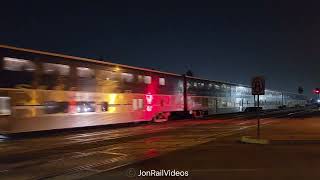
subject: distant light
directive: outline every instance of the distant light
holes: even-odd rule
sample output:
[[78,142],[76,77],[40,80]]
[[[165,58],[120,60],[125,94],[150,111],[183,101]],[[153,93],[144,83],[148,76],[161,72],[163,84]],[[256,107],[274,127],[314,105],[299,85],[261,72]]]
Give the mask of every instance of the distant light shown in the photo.
[[317,103],[320,103],[320,99],[319,100],[318,98]]

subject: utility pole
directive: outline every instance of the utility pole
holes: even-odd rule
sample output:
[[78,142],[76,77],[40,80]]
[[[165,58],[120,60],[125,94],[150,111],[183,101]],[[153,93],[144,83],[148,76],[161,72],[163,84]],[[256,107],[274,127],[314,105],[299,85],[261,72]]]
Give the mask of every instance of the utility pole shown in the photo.
[[185,74],[183,76],[183,92],[184,106],[184,112],[187,113],[188,109],[187,94],[187,78]]
[[261,95],[257,95],[257,100],[258,114],[258,126],[257,124],[258,128],[257,135],[258,139],[260,139],[260,107],[259,109],[260,105],[260,104],[259,96]]
[[317,97],[319,100],[320,96],[320,88],[315,88],[313,92],[316,94],[317,94]]

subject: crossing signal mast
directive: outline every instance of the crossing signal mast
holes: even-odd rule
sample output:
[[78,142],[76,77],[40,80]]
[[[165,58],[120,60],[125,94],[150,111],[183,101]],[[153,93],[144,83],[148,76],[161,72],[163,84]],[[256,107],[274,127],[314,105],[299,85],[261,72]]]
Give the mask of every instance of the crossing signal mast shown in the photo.
[[318,100],[319,102],[320,97],[319,99],[320,93],[320,88],[316,88],[313,90],[314,94],[317,94]]
[[[260,106],[260,102],[259,97],[261,95],[265,95],[265,79],[262,77],[258,76],[253,78],[251,83],[252,87],[252,95],[254,95],[254,103],[255,101],[255,97],[257,94],[257,102],[258,110],[260,111],[259,107]],[[260,139],[260,112],[259,113],[257,110],[258,115],[257,128],[257,138]]]

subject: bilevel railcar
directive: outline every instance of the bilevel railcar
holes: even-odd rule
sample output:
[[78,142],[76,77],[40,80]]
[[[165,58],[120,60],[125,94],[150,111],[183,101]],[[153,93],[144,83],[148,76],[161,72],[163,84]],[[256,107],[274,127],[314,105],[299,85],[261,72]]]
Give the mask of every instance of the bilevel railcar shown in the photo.
[[[251,107],[255,105],[255,101],[257,105],[257,98],[256,101],[251,93],[251,87],[243,85],[236,84],[223,82],[206,80],[192,77],[187,77],[187,81],[186,85],[188,96],[188,110],[192,111],[196,115],[225,113],[240,112],[244,111],[247,107]],[[282,106],[293,107],[298,105],[303,107],[306,103],[307,98],[305,96],[287,92],[283,92],[266,89],[265,95],[261,95],[259,99],[260,105],[263,109],[276,109]]]
[[[168,119],[171,112],[189,112],[196,115],[235,112],[243,111],[245,107],[253,105],[253,99],[250,93],[250,88],[233,84],[206,80],[153,70],[76,57],[0,45],[0,134],[70,128],[92,126],[121,123]],[[267,95],[261,98],[261,104],[267,108],[274,108],[282,104],[303,104],[305,99],[294,94],[285,94],[275,91],[267,91]]]

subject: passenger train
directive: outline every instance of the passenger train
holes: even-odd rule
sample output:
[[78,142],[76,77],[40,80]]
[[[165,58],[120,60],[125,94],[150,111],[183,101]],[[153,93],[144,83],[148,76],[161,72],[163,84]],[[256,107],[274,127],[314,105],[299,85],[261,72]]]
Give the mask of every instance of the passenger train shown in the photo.
[[[93,126],[121,123],[148,121],[158,121],[167,120],[173,114],[179,112],[187,112],[196,116],[224,113],[241,112],[246,108],[254,105],[254,101],[250,87],[236,84],[209,80],[125,65],[90,59],[33,50],[0,45],[0,133],[4,134],[70,128]],[[296,94],[271,90],[266,90],[266,94],[260,97],[260,104],[265,109],[273,109],[283,105],[289,106],[304,105],[306,101],[306,97]]]

